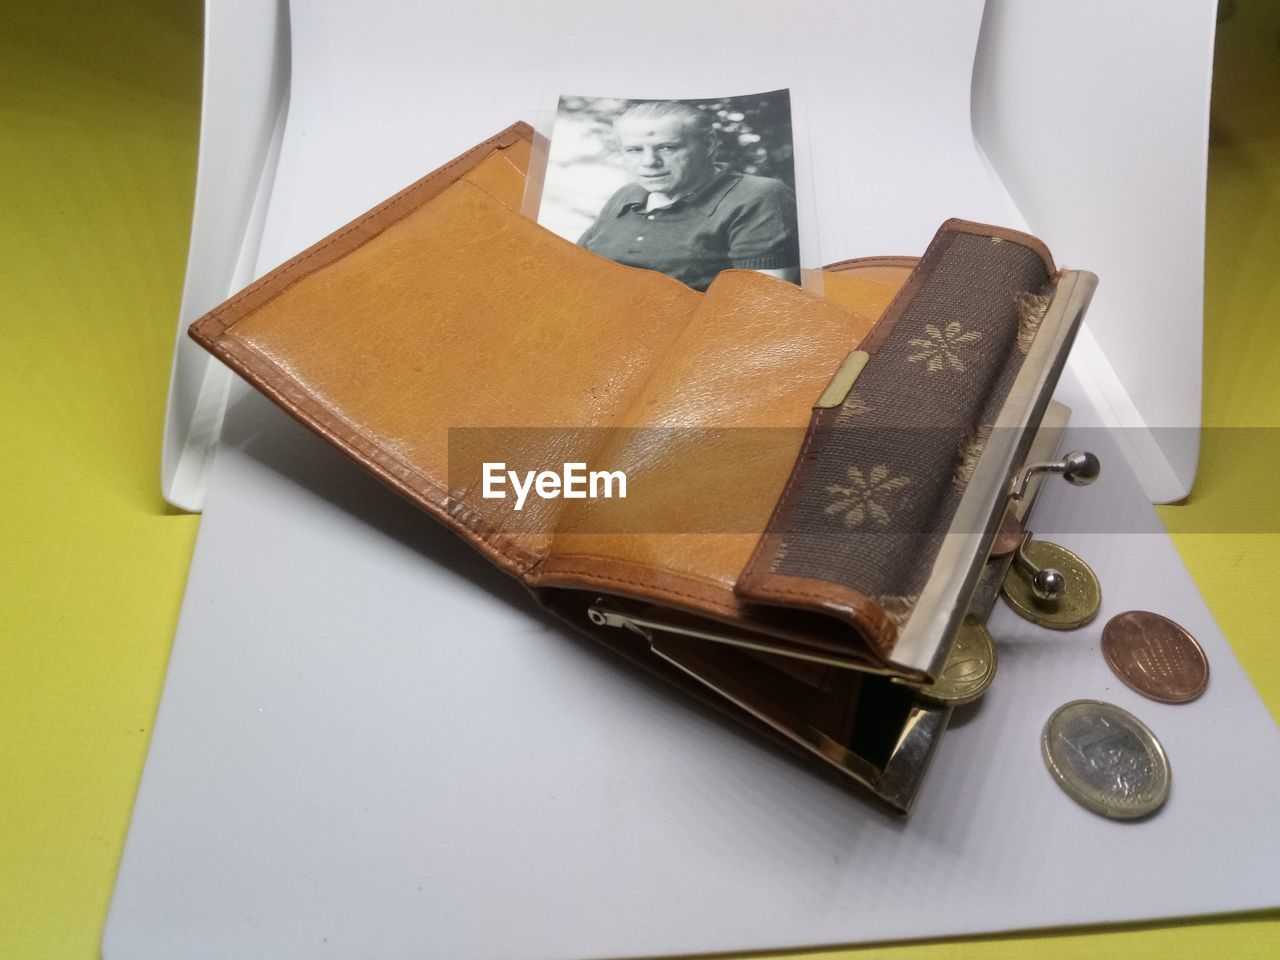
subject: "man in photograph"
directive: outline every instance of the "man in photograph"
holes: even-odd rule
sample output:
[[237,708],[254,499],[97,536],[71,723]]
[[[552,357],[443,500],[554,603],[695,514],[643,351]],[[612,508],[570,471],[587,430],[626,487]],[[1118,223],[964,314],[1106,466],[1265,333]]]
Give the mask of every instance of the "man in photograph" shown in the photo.
[[705,290],[720,271],[731,268],[754,270],[798,284],[800,278],[795,193],[780,180],[737,172],[715,159],[719,143],[709,114],[687,103],[663,101],[636,104],[623,112],[613,124],[614,137],[630,181],[612,195],[577,244],[621,264],[661,271],[697,290]]

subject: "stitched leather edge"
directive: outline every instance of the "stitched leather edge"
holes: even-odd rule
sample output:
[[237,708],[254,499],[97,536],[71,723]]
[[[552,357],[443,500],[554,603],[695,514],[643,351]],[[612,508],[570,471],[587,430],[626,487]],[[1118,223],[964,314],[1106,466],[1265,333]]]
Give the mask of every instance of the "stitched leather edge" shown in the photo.
[[247,379],[288,414],[345,454],[352,456],[379,480],[437,519],[456,530],[501,567],[520,576],[534,566],[540,558],[512,542],[521,534],[504,534],[468,511],[446,508],[448,492],[443,485],[388,453],[375,442],[361,435],[339,417],[299,389],[293,378],[247,344],[227,337],[219,344],[218,357],[236,372]]
[[717,582],[711,579],[678,573],[660,567],[614,559],[604,559],[587,555],[552,555],[547,557],[529,580],[530,586],[587,589],[594,587],[628,587],[636,589],[623,590],[639,600],[674,600],[686,606],[695,605],[700,612],[715,616],[736,616],[741,609],[731,585]]
[[506,147],[523,138],[532,138],[533,129],[523,122],[517,122],[450,161],[314,244],[251,284],[238,294],[197,320],[190,329],[191,336],[206,347],[238,322],[285,292],[290,286],[359,247],[442,192],[476,166],[495,149]]
[[275,299],[301,280],[359,248],[451,186],[495,151],[532,135],[532,127],[520,121],[455,158],[274,269],[239,294],[204,315],[190,326],[189,335],[200,345],[262,391],[284,411],[344,453],[355,456],[377,478],[459,533],[504,570],[523,576],[539,558],[514,542],[521,534],[503,534],[468,511],[447,508],[447,490],[435,480],[395,458],[297,386],[292,377],[233,333],[235,325]]
[[868,640],[873,651],[887,662],[897,636],[897,627],[879,605],[858,591],[831,582],[774,574],[747,573],[739,580],[738,588],[754,602],[793,607],[799,606],[832,615],[849,624]]

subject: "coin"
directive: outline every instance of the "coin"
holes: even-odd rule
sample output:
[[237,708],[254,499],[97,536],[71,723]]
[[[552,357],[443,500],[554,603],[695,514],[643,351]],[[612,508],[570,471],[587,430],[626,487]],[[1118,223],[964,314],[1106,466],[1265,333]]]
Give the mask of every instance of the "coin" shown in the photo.
[[1020,615],[1037,624],[1051,629],[1070,630],[1085,625],[1096,616],[1101,604],[1101,588],[1096,576],[1084,561],[1066,548],[1047,541],[1033,539],[1025,548],[1026,555],[1038,567],[1056,569],[1064,575],[1066,586],[1061,596],[1055,601],[1040,600],[1033,592],[1030,575],[1023,570],[1016,558],[1002,584],[1001,592],[1007,603]]
[[947,658],[936,680],[930,684],[913,685],[923,698],[948,706],[956,706],[971,703],[981,697],[993,680],[997,666],[997,651],[991,635],[983,623],[972,617],[966,617],[958,630]]
[[1009,556],[1017,549],[1023,538],[1023,527],[1011,507],[1003,517],[992,544],[989,555],[990,559],[999,559]]
[[1091,700],[1076,700],[1059,707],[1045,724],[1041,739],[1042,754],[1047,767],[1064,792],[1089,810],[1113,819],[1135,819],[1154,813],[1166,802],[1170,785],[1170,768],[1162,747],[1152,732],[1137,718],[1112,704]]
[[1185,629],[1165,617],[1146,611],[1127,611],[1112,618],[1103,628],[1101,645],[1104,656],[1112,671],[1128,686],[1137,692],[1156,701],[1174,704],[1192,701],[1204,693],[1209,677],[1209,666],[1202,648]]

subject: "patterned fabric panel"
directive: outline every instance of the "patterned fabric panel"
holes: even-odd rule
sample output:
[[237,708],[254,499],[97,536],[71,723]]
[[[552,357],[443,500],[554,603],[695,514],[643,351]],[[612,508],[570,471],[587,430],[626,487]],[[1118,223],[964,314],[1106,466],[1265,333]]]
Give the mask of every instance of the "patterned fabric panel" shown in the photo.
[[877,601],[893,620],[904,621],[925,581],[984,442],[1022,362],[1048,300],[1051,278],[1039,253],[1014,241],[982,234],[952,232],[940,234],[913,282],[903,289],[904,302],[891,307],[885,323],[897,322],[873,335],[880,346],[840,407],[818,412],[808,446],[771,533],[783,535],[769,572],[841,584]]

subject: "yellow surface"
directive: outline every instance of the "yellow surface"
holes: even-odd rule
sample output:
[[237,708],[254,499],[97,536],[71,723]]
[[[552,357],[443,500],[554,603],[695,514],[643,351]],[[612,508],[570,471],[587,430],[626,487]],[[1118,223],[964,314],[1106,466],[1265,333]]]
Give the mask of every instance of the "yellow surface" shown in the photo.
[[[0,5],[0,353],[0,708],[0,958],[95,958],[158,698],[197,520],[168,511],[157,493],[163,407],[185,256],[198,133],[201,7],[193,0],[13,4]],[[1213,426],[1280,426],[1280,239],[1280,5],[1239,0],[1238,15],[1220,30],[1211,159],[1206,343],[1206,422]],[[1273,634],[1273,581],[1280,570],[1280,535],[1246,532],[1259,499],[1276,500],[1277,456],[1258,453],[1257,434],[1209,430],[1205,435],[1199,485],[1186,505],[1161,510],[1184,559],[1273,714],[1280,715],[1280,647]],[[1010,958],[1280,956],[1280,911],[1250,918],[803,954],[794,957]],[[1188,875],[1187,883],[1213,883],[1213,878]]]

